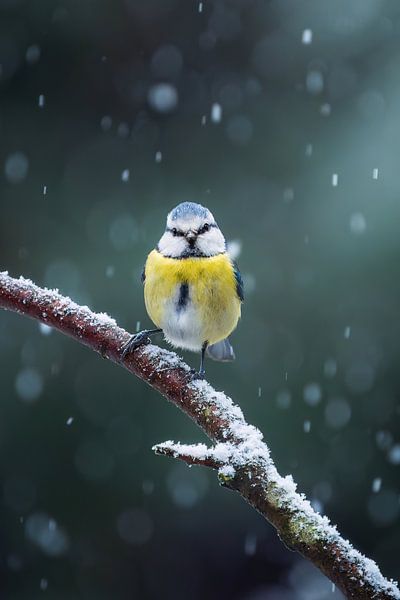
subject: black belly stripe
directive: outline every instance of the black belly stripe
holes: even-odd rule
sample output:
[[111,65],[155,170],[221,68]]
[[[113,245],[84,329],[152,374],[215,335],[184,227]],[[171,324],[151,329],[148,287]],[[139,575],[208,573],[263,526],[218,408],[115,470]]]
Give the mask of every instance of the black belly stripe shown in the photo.
[[179,295],[177,307],[178,311],[183,310],[186,306],[188,302],[189,298],[189,287],[187,283],[183,283],[185,284],[181,284],[179,291]]

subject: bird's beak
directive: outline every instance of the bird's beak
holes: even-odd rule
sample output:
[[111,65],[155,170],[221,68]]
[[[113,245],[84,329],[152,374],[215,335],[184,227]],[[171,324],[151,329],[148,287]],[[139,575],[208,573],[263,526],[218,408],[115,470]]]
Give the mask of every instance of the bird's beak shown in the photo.
[[189,244],[194,244],[193,243],[196,239],[197,236],[196,233],[191,230],[189,230],[186,234],[185,236]]

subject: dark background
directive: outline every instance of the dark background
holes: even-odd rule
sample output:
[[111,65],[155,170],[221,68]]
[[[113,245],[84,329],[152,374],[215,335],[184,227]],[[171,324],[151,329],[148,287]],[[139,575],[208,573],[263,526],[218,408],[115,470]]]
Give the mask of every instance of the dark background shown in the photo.
[[[329,515],[346,537],[378,562],[386,576],[400,578],[399,533],[400,406],[399,402],[400,44],[400,3],[396,0],[204,0],[201,6],[197,0],[0,0],[0,267],[66,293],[95,310],[108,312],[130,331],[148,325],[139,277],[146,255],[162,234],[167,211],[183,200],[197,201],[209,207],[237,252],[246,287],[243,318],[233,339],[238,360],[233,365],[208,364],[208,380],[238,401],[249,420],[263,430],[281,474],[291,473],[318,510]],[[321,574],[281,544],[274,530],[236,495],[219,488],[214,473],[153,456],[151,445],[162,440],[203,441],[202,434],[183,416],[142,383],[72,341],[14,314],[0,314],[1,401],[0,406],[0,540],[2,597],[14,599],[150,599],[319,600],[342,597]],[[197,366],[198,356],[184,354],[190,365]]]

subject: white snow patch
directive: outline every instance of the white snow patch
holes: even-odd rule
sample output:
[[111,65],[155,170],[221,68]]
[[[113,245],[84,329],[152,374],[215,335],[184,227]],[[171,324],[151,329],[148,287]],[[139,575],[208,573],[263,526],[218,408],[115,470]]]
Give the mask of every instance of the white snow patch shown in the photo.
[[239,240],[229,240],[227,243],[227,252],[232,260],[237,260],[241,253],[242,247],[242,242]]
[[229,465],[225,465],[218,470],[219,475],[222,475],[223,477],[232,478],[235,476],[235,470],[233,466]]
[[175,109],[178,103],[178,92],[175,86],[170,83],[158,83],[151,86],[148,92],[148,101],[152,109],[161,113],[168,113]]
[[214,123],[220,123],[222,118],[222,108],[220,104],[218,103],[214,103],[211,108],[211,121]]
[[388,455],[388,461],[395,465],[400,465],[400,443],[397,443],[389,450]]
[[313,33],[311,29],[304,29],[302,33],[302,42],[304,45],[308,45],[312,43],[313,35]]
[[318,383],[314,382],[310,382],[304,387],[303,394],[304,401],[310,406],[315,406],[319,404],[321,400],[322,396],[322,392],[321,387]]
[[196,460],[206,460],[209,455],[208,447],[204,444],[183,444],[169,440],[167,441],[153,446],[153,450],[159,449],[163,449],[168,450],[172,452],[174,457],[186,456],[191,457]]
[[172,369],[180,367],[189,372],[190,370],[189,366],[183,363],[181,358],[175,353],[153,345],[148,345],[143,348],[143,352],[155,365],[156,363],[158,369]]
[[378,493],[381,490],[382,480],[381,478],[375,478],[372,482],[372,490],[374,493]]
[[17,151],[8,155],[5,161],[4,167],[4,171],[6,178],[9,182],[13,184],[17,184],[23,181],[27,176],[29,169],[29,161],[26,155],[22,152]]
[[130,173],[129,169],[124,169],[121,174],[121,180],[125,183],[129,182],[130,177]]
[[39,332],[46,336],[50,335],[52,332],[52,327],[49,326],[44,323],[40,322],[39,325]]

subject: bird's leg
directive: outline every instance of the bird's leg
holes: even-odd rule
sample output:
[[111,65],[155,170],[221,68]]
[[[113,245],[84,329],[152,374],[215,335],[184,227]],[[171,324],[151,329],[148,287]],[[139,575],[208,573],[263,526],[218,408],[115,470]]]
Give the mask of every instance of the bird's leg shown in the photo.
[[140,346],[146,344],[150,343],[150,336],[162,332],[162,329],[158,328],[157,329],[145,330],[139,332],[135,334],[121,347],[122,353],[122,359],[126,358],[126,355],[133,351]]
[[203,379],[205,375],[204,361],[205,363],[205,353],[208,345],[208,341],[207,341],[203,343],[201,351],[201,360],[200,365],[199,374]]
[[208,341],[207,341],[203,343],[201,350],[201,356],[200,367],[198,372],[194,371],[193,374],[193,379],[204,379],[205,377],[205,370],[204,366],[205,358],[205,353],[208,345]]

